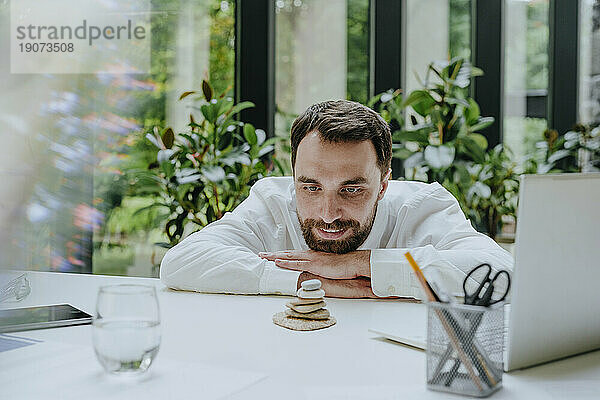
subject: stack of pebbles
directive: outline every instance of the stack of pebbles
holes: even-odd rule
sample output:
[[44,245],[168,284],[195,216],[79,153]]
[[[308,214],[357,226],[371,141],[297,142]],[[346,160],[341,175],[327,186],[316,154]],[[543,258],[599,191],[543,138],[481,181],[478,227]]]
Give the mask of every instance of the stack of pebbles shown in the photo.
[[288,308],[283,312],[276,313],[273,317],[273,322],[277,325],[293,330],[305,331],[321,329],[329,327],[336,323],[336,319],[330,315],[329,311],[325,308],[326,304],[324,300],[325,292],[321,288],[321,281],[314,279],[302,282],[301,288],[297,292],[297,299],[286,304]]

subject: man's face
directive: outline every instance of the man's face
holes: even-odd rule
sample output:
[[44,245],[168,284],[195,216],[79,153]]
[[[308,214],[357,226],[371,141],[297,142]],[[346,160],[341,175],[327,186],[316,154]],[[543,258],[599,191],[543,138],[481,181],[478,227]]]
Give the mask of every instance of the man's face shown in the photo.
[[305,241],[312,250],[337,253],[345,253],[356,250],[364,241],[370,232],[374,221],[378,201],[383,197],[388,184],[388,174],[382,181],[373,144],[369,141],[354,143],[331,143],[322,141],[317,132],[308,134],[300,143],[297,150],[294,173],[298,217]]

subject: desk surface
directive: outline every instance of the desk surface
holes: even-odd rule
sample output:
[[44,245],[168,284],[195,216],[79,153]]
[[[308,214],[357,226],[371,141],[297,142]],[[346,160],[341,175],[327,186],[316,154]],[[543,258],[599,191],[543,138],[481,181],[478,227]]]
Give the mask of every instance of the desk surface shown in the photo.
[[[187,366],[189,362],[223,368],[233,368],[265,374],[267,377],[228,398],[239,399],[285,399],[340,398],[387,398],[436,399],[456,396],[425,390],[425,353],[387,341],[368,331],[371,321],[382,318],[402,318],[403,309],[420,305],[381,300],[328,299],[328,308],[338,321],[337,325],[324,330],[309,332],[294,332],[274,325],[271,320],[273,314],[284,309],[289,296],[249,296],[206,294],[172,291],[164,287],[158,279],[30,272],[31,293],[18,307],[46,304],[70,303],[92,314],[99,285],[121,283],[143,283],[157,286],[161,311],[162,341],[156,365],[167,359]],[[496,399],[597,399],[600,383],[600,350],[545,365],[504,375],[503,388],[492,396]],[[22,332],[17,335],[34,339],[87,346],[92,349],[90,325]],[[154,398],[151,392],[145,398]]]

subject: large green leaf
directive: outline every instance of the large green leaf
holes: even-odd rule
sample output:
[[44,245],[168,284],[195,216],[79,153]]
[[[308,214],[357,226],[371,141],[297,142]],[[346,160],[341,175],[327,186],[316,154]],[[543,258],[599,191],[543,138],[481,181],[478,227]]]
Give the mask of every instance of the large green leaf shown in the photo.
[[241,111],[245,109],[255,107],[254,103],[248,101],[244,101],[237,104],[230,109],[227,113],[227,117],[221,122],[221,126],[228,130],[231,125],[242,125],[242,124],[234,120],[235,115]]
[[214,112],[213,109],[210,104],[205,104],[200,107],[200,109],[204,117],[208,122],[213,123],[215,122],[216,116],[213,120],[213,116]]
[[424,161],[424,157],[422,152],[417,152],[419,153],[415,153],[406,159],[403,164],[405,168],[412,168],[417,167],[422,165]]
[[244,136],[247,142],[251,146],[255,146],[258,142],[258,138],[255,129],[253,125],[249,123],[244,124],[243,132]]
[[175,136],[173,131],[169,126],[164,132],[162,136],[162,141],[165,146],[167,149],[171,149],[173,147]]
[[161,149],[162,147],[160,143],[159,143],[157,139],[153,134],[149,133],[148,132],[145,136],[148,140],[158,148]]
[[484,199],[489,199],[492,193],[491,192],[491,188],[486,184],[482,182],[478,181],[476,181],[469,189],[468,193],[467,194],[467,199],[471,200],[474,196],[477,196]]
[[480,117],[475,124],[470,127],[471,132],[475,132],[479,130],[483,129],[493,124],[494,120],[495,120],[494,117]]
[[237,151],[232,151],[234,152],[231,152],[225,156],[219,159],[221,163],[226,164],[224,165],[232,166],[236,163],[239,163],[245,165],[250,165],[251,161],[249,157],[246,153]]
[[475,139],[471,137],[473,135],[467,135],[460,138],[460,143],[464,149],[461,149],[463,153],[478,163],[483,163],[485,160],[485,149],[481,147],[479,143]]
[[431,95],[427,90],[415,90],[408,95],[403,104],[403,107],[411,107],[420,115],[424,117],[428,115],[431,109],[436,102]]
[[394,94],[389,91],[387,92],[382,94],[380,99],[382,103],[386,103],[394,98]]
[[471,76],[473,77],[482,76],[484,75],[484,71],[481,69],[477,67],[473,66],[471,66]]
[[164,162],[168,162],[171,157],[175,154],[175,150],[171,149],[164,149],[166,150],[162,150],[158,151],[157,156],[157,160],[160,165]]
[[369,108],[373,108],[375,104],[379,101],[382,95],[387,92],[383,92],[371,97],[367,103],[367,105]]
[[465,100],[460,98],[450,97],[446,97],[445,100],[448,104],[460,105],[466,108],[469,107],[469,103]]
[[197,173],[198,171],[197,169],[193,168],[182,168],[177,174],[178,177],[183,177],[192,175]]
[[132,215],[133,216],[137,216],[142,213],[146,211],[149,211],[154,208],[159,207],[164,207],[168,208],[168,205],[163,203],[155,202],[157,203],[153,203],[147,206],[142,207],[136,210]]
[[229,115],[233,115],[236,114],[245,109],[255,107],[254,103],[247,101],[246,101],[238,103],[229,110]]
[[194,175],[183,176],[177,177],[177,182],[181,185],[188,183],[196,182],[202,178],[202,175],[200,174],[192,174]]
[[408,158],[414,154],[413,152],[405,148],[401,148],[393,152],[393,157],[398,158],[403,160]]
[[222,151],[226,149],[233,144],[233,132],[227,131],[225,131],[219,135],[219,137],[218,150]]
[[470,98],[468,100],[468,106],[465,110],[465,117],[467,124],[471,125],[475,124],[480,116],[480,109],[477,103],[474,99]]
[[268,153],[274,150],[274,146],[272,145],[268,145],[260,148],[260,149],[258,152],[257,157],[259,158]]
[[257,144],[261,146],[266,139],[266,133],[264,130],[260,129],[255,129],[255,133],[257,137]]
[[434,130],[430,125],[426,127],[415,130],[406,130],[400,131],[394,134],[394,139],[403,142],[411,141],[412,142],[416,142],[423,145],[429,145],[429,134]]
[[210,84],[205,80],[203,80],[202,83],[202,89],[204,97],[205,98],[207,102],[210,102],[212,100],[213,96],[213,90]]
[[196,93],[196,91],[188,91],[184,92],[180,95],[179,100],[181,100],[190,95]]
[[477,133],[472,133],[468,135],[468,137],[477,143],[482,150],[486,150],[488,147],[488,142],[486,137],[481,134]]
[[201,171],[205,178],[210,181],[216,183],[220,182],[225,179],[226,175],[224,169],[219,166],[216,165],[212,166],[206,166],[201,168]]
[[548,163],[555,163],[555,162],[564,158],[570,155],[572,153],[568,150],[564,149],[563,150],[559,150],[553,153],[552,155],[548,157]]
[[470,85],[471,73],[471,66],[468,62],[464,62],[458,67],[459,69],[454,79],[453,84],[458,87],[462,89],[466,88]]
[[443,169],[447,168],[452,165],[455,157],[455,147],[443,145],[439,146],[428,145],[425,149],[423,155],[426,162],[431,168],[436,169]]

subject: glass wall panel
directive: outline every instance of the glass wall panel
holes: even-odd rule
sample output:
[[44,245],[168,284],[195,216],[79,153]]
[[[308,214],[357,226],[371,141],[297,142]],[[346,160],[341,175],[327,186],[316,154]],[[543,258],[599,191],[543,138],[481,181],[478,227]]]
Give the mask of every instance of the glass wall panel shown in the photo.
[[[162,252],[152,243],[164,241],[160,217],[168,211],[160,208],[144,209],[158,200],[140,176],[156,158],[157,149],[144,136],[154,126],[172,126],[176,131],[184,129],[189,120],[189,108],[177,100],[183,91],[199,89],[203,77],[209,79],[218,93],[229,90],[232,94],[234,71],[234,0],[158,0],[149,2],[149,9],[132,10],[148,13],[151,32],[150,70],[143,73],[120,73],[118,61],[112,71],[102,73],[70,74],[11,74],[9,61],[4,57],[0,62],[0,80],[3,91],[0,101],[0,119],[1,125],[0,175],[4,183],[0,189],[0,266],[55,271],[146,276],[155,276]],[[7,1],[0,4],[0,52],[9,54],[10,13]],[[119,2],[119,7],[127,8],[129,2]]]
[[542,135],[547,126],[545,106],[548,86],[548,51],[549,29],[548,25],[549,9],[549,0],[506,0],[504,29],[505,51],[504,86],[505,93],[504,104],[504,122],[503,141],[506,147],[510,149],[516,161],[522,161],[524,157],[535,151],[535,144],[543,139]]
[[446,60],[453,57],[459,56],[470,59],[471,14],[471,0],[431,0],[427,1],[413,0],[407,0],[405,8],[406,20],[404,62],[405,75],[403,79],[405,94],[422,87],[419,80],[423,80],[428,66],[432,61]]
[[320,101],[335,99],[348,99],[364,103],[368,96],[369,13],[368,0],[279,0],[275,2],[276,20],[275,58],[276,66],[276,112],[275,123],[276,135],[283,139],[276,155],[286,168],[291,173],[289,162],[289,149],[286,143],[293,119],[310,105]]
[[600,123],[600,1],[596,0],[580,0],[580,30],[579,34],[580,40],[580,69],[579,74],[580,78],[579,91],[579,120],[583,123],[596,125]]

